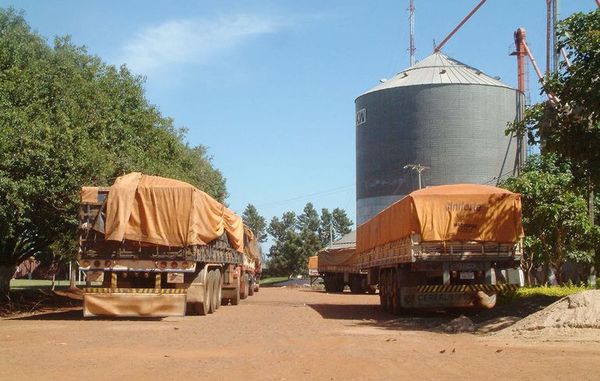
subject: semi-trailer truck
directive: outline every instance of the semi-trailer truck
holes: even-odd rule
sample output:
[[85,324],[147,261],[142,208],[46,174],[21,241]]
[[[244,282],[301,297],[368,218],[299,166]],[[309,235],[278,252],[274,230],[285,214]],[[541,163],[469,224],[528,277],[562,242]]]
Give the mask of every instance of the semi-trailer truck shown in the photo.
[[82,187],[80,210],[80,239],[78,263],[86,275],[87,286],[84,290],[83,316],[156,316],[183,315],[187,312],[202,315],[214,312],[222,304],[237,304],[251,293],[260,273],[260,253],[252,232],[243,223],[240,217],[205,193],[182,181],[141,174],[136,172],[119,177],[111,187]]
[[519,266],[522,253],[522,240],[523,234],[520,195],[496,187],[471,184],[458,184],[432,187],[416,191],[401,199],[358,227],[357,236],[357,250],[360,260],[360,267],[368,271],[368,285],[378,285],[381,306],[396,315],[406,308],[447,308],[454,307],[491,308],[495,305],[497,293],[515,289],[523,280]]
[[323,278],[324,286],[326,292],[337,293],[342,292],[347,284],[352,293],[356,293],[375,292],[376,288],[367,284],[367,272],[359,266],[358,257],[356,251],[356,231],[352,231],[321,250],[317,254],[317,272],[319,276]]

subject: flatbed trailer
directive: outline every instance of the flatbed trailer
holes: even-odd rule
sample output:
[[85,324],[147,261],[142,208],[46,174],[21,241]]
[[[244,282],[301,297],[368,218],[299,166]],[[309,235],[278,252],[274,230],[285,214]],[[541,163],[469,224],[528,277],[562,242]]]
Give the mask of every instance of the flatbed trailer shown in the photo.
[[367,283],[367,271],[363,269],[359,266],[358,257],[356,251],[356,231],[352,231],[321,250],[317,254],[317,272],[319,276],[323,278],[324,285],[327,292],[338,293],[343,292],[345,287],[348,286],[351,292],[356,294],[369,292],[374,293],[377,287],[370,287]]
[[[122,177],[134,185],[125,192],[117,187],[83,187],[80,210],[80,246],[78,264],[85,274],[87,285],[84,289],[84,316],[182,316],[189,312],[204,315],[214,312],[223,304],[237,305],[241,299],[253,294],[260,272],[260,258],[254,238],[250,230],[241,226],[241,219],[202,192],[190,206],[189,197],[200,191],[183,182],[133,173]],[[212,218],[214,225],[223,229],[202,228],[208,231],[202,237],[213,237],[207,242],[157,244],[157,236],[164,241],[178,229],[188,235],[205,222],[201,218]],[[115,229],[126,228],[126,235],[117,240],[113,239]],[[191,207],[202,211],[196,215],[185,211]],[[210,208],[198,204],[203,202],[210,203]],[[142,239],[131,239],[137,233]],[[111,201],[111,192],[116,193]],[[195,218],[192,225],[190,215]]]
[[378,284],[381,305],[386,310],[398,315],[402,309],[421,308],[493,308],[499,293],[515,290],[518,285],[522,285],[522,274],[519,269],[522,252],[522,235],[520,196],[502,189],[480,185],[449,185],[429,188],[414,192],[390,206],[358,228],[357,242],[361,268],[367,270],[369,285]]

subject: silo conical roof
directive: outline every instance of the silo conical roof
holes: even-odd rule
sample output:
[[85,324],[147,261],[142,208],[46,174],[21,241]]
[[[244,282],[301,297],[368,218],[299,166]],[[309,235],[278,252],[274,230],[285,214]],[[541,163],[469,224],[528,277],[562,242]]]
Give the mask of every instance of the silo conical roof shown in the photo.
[[445,84],[460,84],[483,85],[510,88],[511,87],[479,70],[447,56],[440,52],[436,52],[426,58],[405,70],[399,73],[392,78],[378,85],[364,94],[392,88],[407,86]]

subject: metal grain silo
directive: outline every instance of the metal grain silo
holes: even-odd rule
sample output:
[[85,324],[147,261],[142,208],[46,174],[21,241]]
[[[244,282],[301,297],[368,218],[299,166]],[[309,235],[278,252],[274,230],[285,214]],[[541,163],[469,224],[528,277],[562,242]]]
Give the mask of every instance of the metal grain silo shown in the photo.
[[416,172],[403,168],[409,164],[419,164],[430,167],[422,173],[423,186],[463,183],[482,183],[495,184],[497,178],[513,173],[516,154],[516,139],[505,136],[507,123],[514,121],[523,96],[516,90],[474,68],[468,66],[437,52],[358,97],[356,101],[357,223],[361,224],[398,199],[418,188],[418,178]]

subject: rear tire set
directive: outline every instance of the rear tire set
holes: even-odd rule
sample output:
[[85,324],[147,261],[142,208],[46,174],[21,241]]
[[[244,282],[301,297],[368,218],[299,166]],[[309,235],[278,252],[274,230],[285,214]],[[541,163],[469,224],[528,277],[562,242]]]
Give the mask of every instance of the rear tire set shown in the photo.
[[248,278],[246,274],[243,274],[242,277],[241,281],[242,289],[240,292],[240,299],[244,300],[245,299],[248,297],[249,291],[249,282]]
[[392,269],[384,269],[381,273],[379,278],[380,284],[380,303],[384,311],[391,313],[399,316],[403,309],[401,305],[399,282],[398,276],[396,270]]
[[203,316],[212,313],[220,307],[221,295],[222,277],[219,269],[208,270],[202,269],[200,273],[200,278],[204,280],[203,302],[199,302],[195,303],[195,307],[197,315]]
[[255,291],[255,286],[254,279],[252,276],[249,283],[248,294],[249,296],[253,296]]

